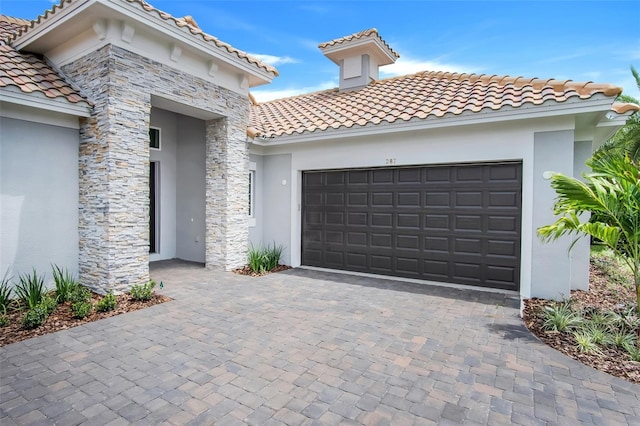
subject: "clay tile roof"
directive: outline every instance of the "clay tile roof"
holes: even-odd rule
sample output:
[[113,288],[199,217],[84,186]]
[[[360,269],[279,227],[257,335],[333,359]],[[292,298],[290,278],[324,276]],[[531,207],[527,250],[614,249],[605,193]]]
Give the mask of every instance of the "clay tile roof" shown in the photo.
[[[172,23],[178,27],[187,29],[193,35],[224,50],[253,65],[277,76],[279,72],[273,67],[264,63],[242,51],[235,48],[228,44],[221,41],[215,37],[208,34],[201,30],[193,18],[188,16],[177,18],[152,6],[144,0],[121,0],[126,2],[139,5],[144,11],[152,15],[155,15],[168,22]],[[29,22],[27,26],[20,29],[12,36],[12,40],[46,20],[68,4],[72,3],[77,0],[61,0],[59,4],[54,5],[50,10],[45,11],[44,15],[40,15],[37,19]]]
[[621,88],[607,84],[585,83],[562,80],[452,73],[448,72],[420,72],[415,74],[376,81],[358,90],[341,92],[334,89],[267,102],[252,106],[250,126],[254,135],[268,137],[308,133],[329,128],[344,128],[458,115],[466,113],[541,105],[548,102],[564,102],[570,99],[588,99],[597,94],[602,94],[609,97],[616,97],[622,92]]
[[23,19],[15,18],[4,15],[0,15],[0,44],[4,44],[15,35],[20,31],[24,29],[29,25],[29,21]]
[[396,58],[399,58],[399,54],[392,49],[380,36],[376,28],[372,28],[363,31],[339,38],[326,42],[320,43],[318,47],[322,49],[332,46],[345,43],[354,40],[370,37],[376,37]]
[[611,108],[611,110],[618,114],[624,114],[628,112],[635,112],[640,111],[640,105],[639,105],[632,103],[614,103]]
[[[79,91],[66,82],[50,65],[35,55],[22,53],[7,45],[0,45],[0,88],[14,87],[25,93],[38,93],[52,99],[58,98],[63,99],[73,104],[83,104],[91,108],[91,103],[81,95]],[[7,22],[0,19],[0,23]]]

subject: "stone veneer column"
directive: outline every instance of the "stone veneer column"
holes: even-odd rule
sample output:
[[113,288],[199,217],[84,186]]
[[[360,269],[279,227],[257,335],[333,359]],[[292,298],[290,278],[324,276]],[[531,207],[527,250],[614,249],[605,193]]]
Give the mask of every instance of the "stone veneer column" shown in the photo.
[[242,108],[242,104],[238,103],[232,116],[206,122],[206,267],[215,270],[231,270],[247,263],[248,238],[248,181],[249,165],[248,150],[246,144],[246,125],[249,113],[248,107]]
[[117,58],[111,46],[107,46],[63,67],[63,71],[90,96],[95,105],[92,117],[81,122],[79,163],[79,273],[81,282],[99,292],[128,290],[131,285],[149,281],[148,223],[149,207],[149,159],[148,130],[151,108],[149,91],[144,85],[144,79],[138,79],[125,68],[116,66]]

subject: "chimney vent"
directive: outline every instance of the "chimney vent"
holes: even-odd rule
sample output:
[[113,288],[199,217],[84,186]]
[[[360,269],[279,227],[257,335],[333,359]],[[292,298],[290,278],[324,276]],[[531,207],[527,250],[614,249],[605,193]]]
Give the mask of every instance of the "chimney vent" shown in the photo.
[[340,76],[339,91],[351,90],[366,86],[379,78],[379,67],[393,63],[400,57],[379,35],[377,29],[373,28],[367,30],[320,44],[319,47],[324,55],[340,67]]

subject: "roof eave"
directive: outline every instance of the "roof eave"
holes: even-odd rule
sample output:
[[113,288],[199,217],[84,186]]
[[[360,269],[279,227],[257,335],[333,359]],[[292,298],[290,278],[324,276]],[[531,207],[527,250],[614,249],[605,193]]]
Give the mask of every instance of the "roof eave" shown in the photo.
[[41,94],[29,93],[25,93],[17,89],[3,88],[0,92],[0,102],[5,102],[64,114],[80,117],[90,117],[92,109],[86,102],[72,103],[64,99],[58,98],[49,98]]
[[252,87],[270,83],[278,74],[274,67],[272,71],[241,57],[234,53],[203,39],[201,35],[193,34],[186,25],[181,27],[171,23],[156,14],[143,10],[136,2],[116,0],[79,0],[71,1],[66,0],[62,3],[62,7],[54,6],[55,13],[46,13],[44,17],[39,17],[29,29],[15,38],[12,44],[17,50],[24,50],[36,53],[47,54],[36,47],[38,42],[53,34],[54,30],[62,25],[70,25],[74,22],[81,22],[92,25],[100,11],[94,8],[107,8],[119,18],[124,21],[131,20],[152,30],[160,32],[177,42],[187,45],[207,55],[232,65],[248,75],[248,85]]
[[424,119],[414,118],[407,121],[396,121],[392,123],[369,124],[362,126],[353,126],[349,128],[343,128],[320,130],[289,135],[269,136],[260,134],[253,140],[254,145],[269,146],[302,143],[308,143],[316,141],[348,137],[366,136],[374,134],[422,130],[459,126],[541,118],[563,115],[567,115],[596,112],[605,113],[611,109],[612,99],[602,95],[586,100],[571,100],[561,103],[523,106],[516,108],[504,107],[498,110],[486,110],[479,112],[469,112],[458,115],[448,114],[441,117],[430,116]]

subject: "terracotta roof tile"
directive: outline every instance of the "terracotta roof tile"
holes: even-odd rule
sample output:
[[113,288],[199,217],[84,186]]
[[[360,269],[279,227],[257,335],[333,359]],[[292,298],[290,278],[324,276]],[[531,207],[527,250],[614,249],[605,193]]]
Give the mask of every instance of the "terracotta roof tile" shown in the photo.
[[[207,42],[211,43],[220,48],[255,66],[275,75],[278,76],[278,71],[273,67],[264,63],[242,51],[235,48],[228,44],[221,41],[215,37],[208,34],[201,30],[193,18],[189,16],[177,18],[152,6],[144,0],[122,0],[122,1],[138,5],[149,14],[153,14],[168,22],[172,23],[178,27],[187,29],[192,35],[197,36]],[[51,9],[46,11],[36,19],[27,23],[27,26],[20,28],[11,35],[12,40],[27,32],[56,13],[61,9],[77,0],[61,0],[59,4],[54,5]]]
[[10,17],[5,15],[0,15],[0,44],[6,44],[8,41],[10,39],[20,31],[24,29],[29,25],[29,21],[23,19]]
[[[7,45],[0,45],[0,88],[15,87],[24,93],[40,93],[50,99],[60,98],[74,104],[82,104],[91,107],[91,103],[86,99],[47,63],[35,55],[22,53]],[[0,24],[7,21],[0,20]]]
[[[517,108],[527,105],[541,105],[546,102],[564,102],[570,99],[588,99],[596,94],[614,97],[620,94],[622,89],[613,85],[562,80],[440,72],[424,72],[377,81],[355,91],[340,91],[334,89],[257,104],[252,107],[251,128],[255,135],[268,137],[306,133],[332,128],[373,125],[435,117],[453,116],[465,113],[475,113],[485,110],[499,110],[506,107]],[[306,123],[301,128],[299,122]]]

